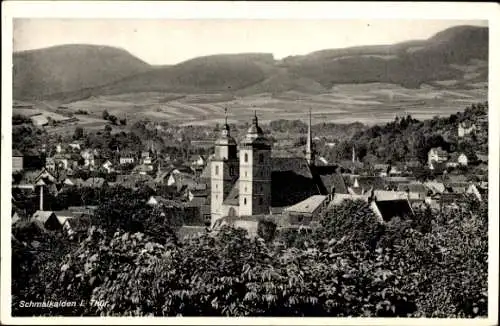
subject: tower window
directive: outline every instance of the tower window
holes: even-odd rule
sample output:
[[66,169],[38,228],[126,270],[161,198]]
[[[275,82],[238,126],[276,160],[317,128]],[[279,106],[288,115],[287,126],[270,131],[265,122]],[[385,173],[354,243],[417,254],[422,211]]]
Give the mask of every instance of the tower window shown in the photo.
[[234,175],[234,167],[231,166],[229,172],[231,177],[232,176]]
[[244,205],[248,204],[247,203],[247,201],[245,197],[244,199]]
[[244,162],[248,162],[248,153],[245,153],[244,156]]
[[219,173],[219,167],[217,164],[215,167],[215,175],[218,175]]
[[261,154],[259,154],[259,163],[263,163],[264,161],[264,156],[261,152]]
[[247,171],[245,171],[245,177],[247,177]]
[[263,199],[261,196],[259,199],[259,205],[263,205]]

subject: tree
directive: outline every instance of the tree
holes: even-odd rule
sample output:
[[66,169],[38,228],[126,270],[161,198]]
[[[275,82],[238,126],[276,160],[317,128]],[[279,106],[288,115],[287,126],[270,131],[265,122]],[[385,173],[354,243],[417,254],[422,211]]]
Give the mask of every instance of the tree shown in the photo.
[[117,122],[118,120],[116,116],[114,115],[110,115],[109,114],[108,119],[113,125],[117,125],[118,124]]
[[106,110],[104,110],[102,114],[102,118],[105,120],[108,120],[110,115],[108,111]]
[[84,136],[84,131],[82,127],[76,127],[73,135],[73,139],[78,140],[78,139],[82,139]]
[[112,129],[111,125],[107,124],[104,129],[106,133],[110,134],[109,133],[113,130]]

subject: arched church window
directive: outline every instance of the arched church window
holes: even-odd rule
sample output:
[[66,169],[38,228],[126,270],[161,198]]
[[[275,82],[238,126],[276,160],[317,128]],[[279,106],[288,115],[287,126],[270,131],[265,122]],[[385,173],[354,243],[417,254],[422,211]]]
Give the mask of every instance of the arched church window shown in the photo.
[[264,161],[264,156],[261,152],[259,155],[259,163],[263,163]]
[[244,162],[248,162],[248,153],[245,153],[244,156]]
[[259,205],[263,205],[263,198],[261,198],[263,197],[259,198]]

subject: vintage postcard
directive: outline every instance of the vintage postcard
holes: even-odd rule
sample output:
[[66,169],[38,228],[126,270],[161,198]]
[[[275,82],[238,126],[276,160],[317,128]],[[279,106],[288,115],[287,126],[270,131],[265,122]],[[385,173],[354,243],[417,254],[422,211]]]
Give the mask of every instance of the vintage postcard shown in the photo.
[[1,322],[7,324],[238,324],[289,325],[317,324],[494,325],[498,318],[498,247],[499,97],[490,90],[499,89],[499,5],[484,3],[457,3],[157,2],[13,2],[2,3],[2,173]]

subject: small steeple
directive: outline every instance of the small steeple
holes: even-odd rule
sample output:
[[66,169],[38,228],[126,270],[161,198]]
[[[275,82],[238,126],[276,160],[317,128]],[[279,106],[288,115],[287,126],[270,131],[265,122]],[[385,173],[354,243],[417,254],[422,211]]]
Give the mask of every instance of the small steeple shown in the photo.
[[314,154],[312,146],[312,114],[311,109],[309,109],[309,113],[308,132],[307,136],[306,153],[306,159],[309,165],[313,165],[314,163]]
[[225,107],[224,112],[225,117],[225,121],[224,125],[222,129],[222,135],[225,136],[229,136],[230,134],[230,128],[228,124],[228,112],[227,107]]

